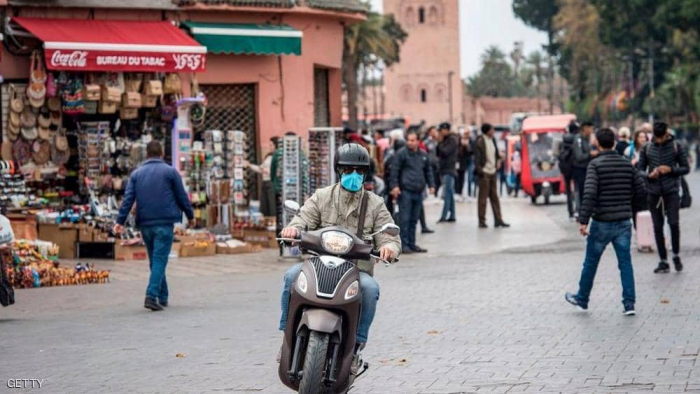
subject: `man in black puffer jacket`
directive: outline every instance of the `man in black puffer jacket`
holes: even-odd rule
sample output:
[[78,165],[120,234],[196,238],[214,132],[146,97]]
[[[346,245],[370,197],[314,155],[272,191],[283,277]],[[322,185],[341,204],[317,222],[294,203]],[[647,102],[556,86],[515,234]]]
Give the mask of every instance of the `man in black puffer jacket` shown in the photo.
[[673,136],[669,132],[667,123],[657,122],[653,126],[654,138],[640,152],[640,158],[637,166],[640,171],[647,172],[649,180],[649,208],[653,218],[655,236],[660,262],[654,273],[667,273],[671,270],[667,260],[667,253],[663,228],[666,214],[671,231],[674,268],[680,272],[683,268],[680,256],[680,225],[679,221],[681,177],[689,173],[688,157],[684,148],[674,140]]
[[627,316],[635,314],[635,291],[633,270],[630,251],[631,241],[633,204],[636,208],[643,208],[646,201],[646,190],[643,178],[631,164],[614,150],[615,142],[615,133],[607,128],[596,132],[597,143],[602,153],[588,165],[579,218],[580,231],[583,236],[589,235],[588,225],[591,217],[590,232],[587,242],[587,248],[577,294],[566,293],[566,301],[584,310],[588,308],[588,302],[594,279],[600,259],[607,245],[612,243],[616,253],[621,276],[624,312]]

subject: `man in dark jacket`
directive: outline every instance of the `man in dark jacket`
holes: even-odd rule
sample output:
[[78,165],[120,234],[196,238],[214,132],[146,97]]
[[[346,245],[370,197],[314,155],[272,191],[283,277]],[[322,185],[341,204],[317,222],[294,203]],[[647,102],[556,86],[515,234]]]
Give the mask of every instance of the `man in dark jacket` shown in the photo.
[[[612,243],[615,250],[621,275],[624,312],[627,315],[635,315],[635,289],[630,247],[632,226],[631,222],[633,207],[644,208],[646,193],[644,179],[629,162],[615,151],[615,133],[607,128],[597,132],[597,143],[601,151],[599,157],[593,160],[588,167],[582,203],[578,220],[580,224],[580,231],[583,236],[588,236],[586,253],[577,294],[567,293],[565,297],[568,302],[582,309],[587,310],[591,290],[600,259],[607,245]],[[592,217],[593,221],[588,229],[589,222]]]
[[433,126],[430,126],[427,131],[425,139],[423,141],[424,146],[427,152],[433,174],[435,181],[435,194],[441,185],[441,180],[439,176],[439,159],[437,153],[437,147],[439,143],[439,133],[437,127]]
[[427,154],[419,148],[420,140],[415,132],[408,132],[406,141],[407,146],[398,151],[393,158],[391,169],[390,185],[392,197],[398,199],[401,222],[402,253],[427,252],[415,244],[415,236],[417,223],[422,209],[423,193],[427,185],[431,194],[434,192],[435,183],[430,163]]
[[572,175],[575,185],[577,196],[577,206],[580,211],[587,171],[587,167],[591,160],[597,156],[598,152],[592,149],[591,148],[590,139],[594,127],[592,122],[584,122],[581,127],[580,133],[576,137],[574,141],[573,150],[574,159],[573,164]]
[[459,144],[457,136],[451,132],[451,125],[448,123],[442,123],[439,128],[440,130],[440,142],[437,148],[437,153],[439,160],[439,172],[443,189],[443,194],[444,204],[442,213],[438,223],[456,222],[456,210],[454,194],[455,194],[455,185],[457,173],[457,160]]
[[664,220],[667,215],[671,233],[674,266],[677,271],[681,271],[683,267],[680,256],[680,219],[679,215],[680,205],[679,191],[681,182],[681,177],[689,173],[689,167],[687,154],[684,148],[673,139],[668,130],[668,125],[662,122],[657,122],[653,128],[654,137],[652,141],[641,149],[638,165],[640,171],[647,172],[649,181],[649,208],[653,218],[655,236],[660,262],[654,273],[667,273],[671,270],[667,260],[667,252],[664,235]]
[[572,219],[575,217],[574,198],[575,197],[572,183],[573,179],[573,169],[574,157],[573,148],[576,138],[576,136],[580,129],[578,123],[572,119],[568,127],[568,133],[563,136],[562,144],[560,149],[559,160],[559,167],[565,182],[565,190],[567,198],[567,209],[569,214],[569,218]]
[[114,231],[117,235],[122,232],[124,224],[134,203],[136,203],[136,224],[139,228],[149,256],[151,274],[146,293],[145,307],[154,311],[159,311],[168,306],[168,288],[166,280],[166,268],[173,241],[173,229],[174,223],[181,223],[183,211],[192,225],[194,214],[187,194],[184,189],[181,177],[177,171],[163,161],[163,148],[159,141],[152,141],[147,146],[147,160],[136,170],[131,174]]
[[499,197],[497,191],[497,177],[496,175],[500,157],[495,136],[495,128],[491,125],[487,123],[481,126],[482,135],[477,139],[475,153],[475,171],[478,176],[479,181],[478,200],[478,208],[479,228],[487,228],[486,219],[486,206],[487,200],[490,200],[494,216],[495,223],[495,227],[510,227],[510,225],[504,222],[502,218]]

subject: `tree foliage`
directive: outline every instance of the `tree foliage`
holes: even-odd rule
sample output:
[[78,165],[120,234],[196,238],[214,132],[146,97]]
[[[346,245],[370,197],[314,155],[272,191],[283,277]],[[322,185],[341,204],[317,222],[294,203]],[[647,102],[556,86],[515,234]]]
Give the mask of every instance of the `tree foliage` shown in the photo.
[[553,20],[559,10],[559,6],[556,0],[513,0],[513,11],[517,17],[521,19],[526,24],[534,28],[548,33],[549,42],[548,53],[553,54],[557,51],[554,42],[555,30]]
[[467,79],[466,83],[469,94],[475,97],[487,96],[496,97],[509,97],[529,95],[529,92],[521,80],[513,71],[513,69],[508,62],[506,55],[501,49],[496,46],[489,46],[481,56],[482,68],[477,74]]
[[343,81],[347,92],[348,102],[349,123],[351,127],[356,128],[357,124],[358,75],[362,67],[368,68],[380,62],[387,66],[399,62],[401,45],[406,39],[408,35],[390,13],[385,15],[374,12],[369,12],[365,21],[347,27],[345,33],[343,59]]

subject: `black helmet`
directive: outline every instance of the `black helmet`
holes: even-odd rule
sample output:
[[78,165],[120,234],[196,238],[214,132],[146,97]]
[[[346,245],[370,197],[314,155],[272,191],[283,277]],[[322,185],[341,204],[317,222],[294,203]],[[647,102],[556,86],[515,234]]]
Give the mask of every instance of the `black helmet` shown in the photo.
[[369,170],[370,164],[370,157],[368,152],[365,148],[358,144],[353,143],[349,143],[341,146],[337,151],[334,160],[334,170],[339,174],[342,167],[365,167]]

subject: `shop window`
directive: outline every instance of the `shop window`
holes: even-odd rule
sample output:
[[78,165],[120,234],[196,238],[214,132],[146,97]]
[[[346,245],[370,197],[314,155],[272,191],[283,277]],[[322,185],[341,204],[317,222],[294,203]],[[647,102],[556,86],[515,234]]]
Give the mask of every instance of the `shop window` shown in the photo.
[[425,89],[421,89],[420,92],[420,99],[422,103],[426,103],[427,101],[427,90]]
[[330,126],[329,92],[328,85],[328,69],[320,68],[314,68],[314,126],[319,127],[326,127]]
[[408,25],[413,25],[416,18],[416,16],[415,9],[412,7],[408,7],[405,12],[405,23]]
[[424,24],[425,22],[425,9],[424,7],[420,7],[418,11],[418,21],[420,24]]
[[410,102],[411,100],[412,93],[412,89],[410,85],[403,85],[401,89],[401,96],[403,101],[406,102]]
[[428,20],[429,24],[438,24],[439,22],[439,13],[437,7],[433,5],[433,6],[430,7],[428,14]]

